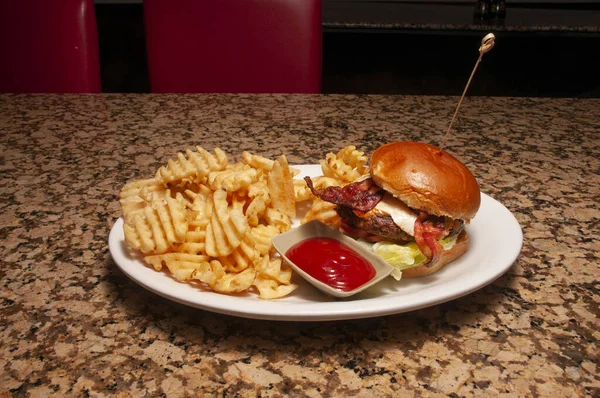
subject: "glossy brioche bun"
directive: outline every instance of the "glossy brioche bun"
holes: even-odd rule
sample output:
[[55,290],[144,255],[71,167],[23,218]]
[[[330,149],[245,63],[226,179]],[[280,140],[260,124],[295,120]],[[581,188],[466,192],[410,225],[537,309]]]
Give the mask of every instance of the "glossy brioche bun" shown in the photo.
[[416,267],[407,269],[402,271],[402,278],[410,278],[428,275],[436,272],[449,263],[455,260],[467,251],[469,240],[467,232],[464,229],[459,235],[455,244],[452,248],[443,252],[436,264],[430,267],[423,265]]
[[370,165],[371,169],[371,175],[375,183],[415,210],[423,210],[430,214],[438,216],[447,216],[454,219],[469,220],[474,217],[480,206],[480,191],[478,183],[467,167],[447,152],[429,144],[414,142],[394,142],[382,146],[373,152]]

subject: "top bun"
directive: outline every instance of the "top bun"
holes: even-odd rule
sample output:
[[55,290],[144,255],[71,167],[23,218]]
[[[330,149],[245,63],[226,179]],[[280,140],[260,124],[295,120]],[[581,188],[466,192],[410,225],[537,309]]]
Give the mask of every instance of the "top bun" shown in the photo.
[[394,142],[382,146],[373,152],[371,159],[371,174],[374,182],[413,209],[425,211],[430,214],[438,216],[447,216],[454,219],[470,220],[474,217],[480,206],[480,191],[478,183],[466,166],[447,152],[441,150],[437,147],[427,144],[415,142]]

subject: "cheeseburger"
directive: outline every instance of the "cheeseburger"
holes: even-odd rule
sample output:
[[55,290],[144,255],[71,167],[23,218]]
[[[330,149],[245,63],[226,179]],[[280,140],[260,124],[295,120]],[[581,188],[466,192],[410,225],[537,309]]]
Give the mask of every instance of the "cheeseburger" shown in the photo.
[[306,177],[307,183],[314,195],[326,201],[337,204],[336,210],[342,220],[342,229],[348,234],[372,246],[373,250],[396,268],[394,277],[415,277],[434,273],[466,252],[468,247],[468,234],[464,227],[476,214],[480,205],[480,190],[477,181],[465,165],[448,153],[435,146],[414,142],[395,142],[382,146],[373,152],[370,163],[370,175],[343,187],[330,187],[318,190],[314,188],[310,178]]

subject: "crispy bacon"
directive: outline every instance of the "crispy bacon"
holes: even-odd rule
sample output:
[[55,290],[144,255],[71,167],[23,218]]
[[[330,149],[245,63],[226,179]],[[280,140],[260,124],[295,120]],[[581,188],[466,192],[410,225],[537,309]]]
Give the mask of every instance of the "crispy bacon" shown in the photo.
[[428,213],[421,211],[414,225],[415,241],[420,250],[428,259],[426,266],[433,266],[439,259],[443,251],[443,247],[438,240],[443,238],[448,235],[449,231],[443,218],[428,215]]
[[[326,201],[366,213],[372,210],[383,198],[385,191],[376,185],[371,178],[360,181],[341,187],[329,187],[322,189],[315,189],[311,177],[305,177],[308,186],[314,195]],[[439,240],[444,238],[451,233],[457,233],[464,226],[460,220],[453,220],[449,218],[430,215],[424,211],[420,211],[414,226],[414,240],[421,251],[427,258],[426,266],[432,266],[437,263],[444,249]],[[359,237],[371,241],[376,241],[384,238],[351,226],[342,216],[342,227],[350,236]]]
[[385,192],[375,184],[371,178],[349,184],[343,187],[337,187],[333,186],[322,189],[315,189],[312,181],[309,176],[304,178],[314,195],[324,200],[335,204],[347,206],[360,211],[365,212],[372,210],[383,197]]

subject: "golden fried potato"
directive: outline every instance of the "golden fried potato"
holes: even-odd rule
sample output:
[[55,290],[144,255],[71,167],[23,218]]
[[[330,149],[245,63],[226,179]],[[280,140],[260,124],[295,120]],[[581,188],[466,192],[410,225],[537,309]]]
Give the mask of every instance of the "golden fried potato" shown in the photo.
[[239,191],[232,193],[229,198],[229,200],[231,203],[232,208],[241,210],[243,212],[248,200],[246,193],[246,192],[242,191]]
[[214,148],[213,154],[198,146],[195,152],[190,150],[186,150],[186,154],[178,153],[176,161],[169,159],[167,166],[160,167],[156,174],[156,179],[162,183],[169,183],[184,180],[196,181],[202,183],[205,177],[212,171],[224,170],[228,164],[227,155],[219,148]]
[[188,222],[186,216],[186,208],[188,204],[180,193],[177,193],[175,198],[172,198],[170,190],[167,190],[164,195],[160,195],[155,192],[151,205],[158,215],[162,228],[170,245],[177,243],[181,243],[185,240],[185,236],[188,229]]
[[217,260],[212,260],[209,262],[205,262],[201,264],[201,266],[194,271],[191,276],[191,280],[197,280],[201,282],[205,283],[211,286],[216,283],[222,278],[226,275],[224,268],[221,263]]
[[313,220],[317,220],[336,229],[340,227],[341,223],[341,219],[335,210],[336,205],[332,203],[324,201],[320,198],[316,198],[308,211],[301,221],[301,224],[303,224]]
[[191,208],[195,213],[194,220],[208,220],[212,214],[213,202],[213,191],[205,185],[198,185],[196,191],[188,190],[184,191],[184,193],[192,202]]
[[326,188],[330,186],[340,186],[345,185],[343,182],[337,179],[330,177],[320,176],[312,179],[314,188],[317,189],[321,189]]
[[119,196],[121,200],[131,197],[137,197],[144,196],[139,193],[143,191],[149,193],[165,190],[165,186],[161,183],[155,178],[151,178],[149,179],[136,180],[126,183],[121,190]]
[[250,226],[257,226],[264,215],[270,202],[269,198],[268,193],[263,193],[252,198],[246,210],[246,216],[248,220]]
[[203,267],[205,263],[208,263],[209,257],[205,255],[199,255],[183,253],[168,253],[166,254],[148,256],[144,257],[145,262],[153,266],[156,270],[160,271],[163,264],[166,265],[171,274],[177,279],[181,281],[185,281],[191,279],[194,273],[199,269]]
[[289,166],[290,172],[292,175],[292,177],[295,177],[300,174],[301,170],[297,168],[291,167],[290,168]]
[[254,281],[256,275],[256,271],[250,267],[239,273],[227,273],[215,282],[210,285],[215,291],[228,294],[237,293],[245,291],[251,287]]
[[343,182],[344,184],[352,182],[364,175],[366,171],[365,165],[368,159],[367,158],[362,151],[358,151],[354,146],[347,146],[336,154],[330,153],[326,154],[326,159],[320,161],[322,171],[324,176],[334,178]]
[[130,222],[124,224],[124,236],[126,244],[135,249],[140,251],[145,254],[159,254],[166,253],[170,247],[169,243],[162,228],[160,220],[156,212],[152,207],[148,206],[139,214],[134,215]]
[[253,265],[258,261],[260,253],[255,248],[255,244],[249,230],[242,240],[241,244],[227,257],[220,257],[219,260],[227,271],[232,272],[240,272]]
[[368,160],[367,156],[365,155],[363,151],[357,150],[356,146],[350,145],[352,146],[347,146],[338,152],[337,158],[343,160],[345,164],[346,164],[356,170],[361,176],[365,174],[367,168],[365,166]]
[[261,259],[261,261],[257,264],[256,269],[259,275],[265,276],[281,284],[291,284],[292,271],[291,267],[284,262],[283,262],[281,257],[277,257],[271,260],[267,255]]
[[119,194],[121,209],[125,222],[131,224],[134,215],[142,213],[145,207],[149,206],[153,193],[163,193],[167,190],[156,178],[132,181],[124,185]]
[[267,208],[264,218],[268,225],[274,226],[278,229],[280,233],[286,232],[290,230],[292,224],[290,218],[285,214],[278,210],[271,208]]
[[232,253],[241,243],[241,239],[245,234],[249,227],[248,221],[241,210],[229,207],[227,201],[227,193],[223,190],[218,190],[213,194],[214,207],[210,222],[207,226],[206,231],[206,253],[212,257],[223,257]]
[[152,238],[152,232],[146,223],[145,223],[143,215],[137,214],[130,217],[129,221],[124,223],[123,227],[124,233],[124,240],[127,246],[135,250],[138,250],[144,253],[152,252],[156,246]]
[[262,299],[275,299],[283,297],[288,295],[295,290],[298,286],[294,284],[280,284],[274,280],[264,275],[259,275],[254,278],[253,284],[259,292],[259,297]]
[[192,230],[189,230],[186,235],[185,242],[180,245],[176,250],[181,253],[200,254],[206,254],[205,240],[206,240],[206,224],[202,227],[197,227]]
[[[242,153],[240,162],[230,164],[227,155],[217,147],[211,153],[200,147],[179,154],[157,170],[154,178],[132,181],[124,185],[118,194],[124,221],[123,230],[127,246],[142,253],[147,264],[161,271],[165,265],[172,276],[181,281],[198,282],[218,293],[233,294],[249,291],[258,292],[261,299],[273,299],[286,296],[298,287],[291,283],[292,269],[282,261],[273,248],[271,240],[277,234],[288,231],[296,214],[296,203],[302,202],[303,208],[311,207],[302,222],[316,219],[338,228],[340,221],[334,209],[335,205],[314,197],[303,179],[293,180],[300,170],[290,167],[284,154],[274,160],[246,152]],[[349,145],[336,154],[330,153],[322,162],[323,176],[313,178],[314,188],[321,189],[330,186],[341,186],[368,172],[364,153]]]
[[258,181],[258,171],[246,165],[240,165],[234,167],[228,168],[224,170],[212,172],[208,174],[208,178],[207,185],[214,191],[223,189],[229,192],[234,192],[248,187],[254,182]]
[[294,197],[296,202],[300,202],[315,198],[310,190],[306,182],[302,179],[294,179],[293,181],[294,193]]
[[[184,242],[188,227],[187,207],[189,203],[178,193],[175,198],[171,197],[170,189],[163,192],[153,192],[151,199],[147,201],[138,197],[138,209],[131,211],[131,201],[122,208],[129,212],[127,216],[124,215],[124,229],[125,241],[129,246],[146,254],[159,254],[167,252],[175,245]],[[129,199],[135,198],[131,195]]]
[[252,228],[249,232],[255,244],[255,248],[262,256],[266,256],[273,253],[275,250],[272,244],[272,238],[280,233],[276,226],[270,225],[262,225],[262,224]]
[[246,151],[242,152],[242,162],[247,165],[259,170],[266,174],[272,169],[274,161],[259,155],[252,154]]
[[245,210],[245,214],[251,227],[257,226],[265,213],[267,207],[271,202],[266,182],[267,181],[261,180],[249,186],[247,194],[247,205]]
[[272,168],[267,177],[267,183],[272,206],[283,213],[292,218],[296,216],[296,212],[294,192],[293,177],[290,171],[288,163],[285,155],[281,155],[274,163]]

